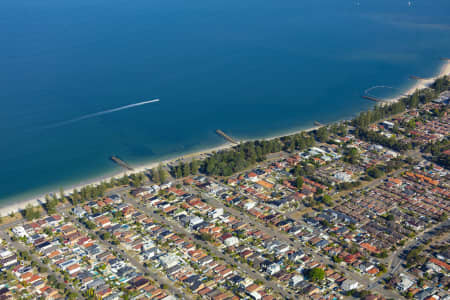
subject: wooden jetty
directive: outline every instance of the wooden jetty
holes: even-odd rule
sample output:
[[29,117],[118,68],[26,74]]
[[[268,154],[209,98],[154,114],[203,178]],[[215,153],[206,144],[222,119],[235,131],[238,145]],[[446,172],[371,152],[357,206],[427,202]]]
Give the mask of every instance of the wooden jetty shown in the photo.
[[238,142],[223,132],[223,131],[219,129],[218,128],[215,132],[229,142],[233,144],[239,144]]
[[123,168],[130,171],[131,171],[135,170],[125,162],[116,156],[112,155],[110,159],[116,163]]
[[365,99],[376,102],[381,102],[382,100],[378,98],[373,97],[365,95],[361,96],[363,99]]
[[317,121],[314,121],[314,125],[317,126],[319,126],[322,127],[326,125]]
[[412,75],[408,77],[411,79],[416,80],[424,80],[425,78],[420,77]]

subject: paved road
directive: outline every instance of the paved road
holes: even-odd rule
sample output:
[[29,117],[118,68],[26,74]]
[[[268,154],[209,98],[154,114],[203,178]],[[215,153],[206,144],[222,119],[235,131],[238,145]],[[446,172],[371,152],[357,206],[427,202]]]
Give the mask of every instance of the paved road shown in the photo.
[[[108,249],[112,249],[126,257],[131,264],[132,264],[143,273],[147,273],[159,284],[163,284],[169,287],[169,291],[174,295],[177,295],[180,299],[182,294],[185,299],[193,299],[188,295],[186,295],[184,291],[176,287],[174,287],[172,282],[166,279],[144,266],[138,261],[120,249],[115,245],[104,241],[93,231],[89,231],[89,233],[93,233],[96,237],[99,243],[103,244],[104,247]],[[28,252],[28,249],[22,244],[12,241],[6,233],[7,230],[16,226],[24,223],[23,219],[1,225],[0,228],[0,236],[6,240],[17,249]],[[74,224],[78,224],[81,228],[85,227],[72,216],[68,212],[72,206],[68,204],[57,206],[57,212],[62,215],[68,217]],[[51,273],[59,280],[57,281],[65,284],[59,272],[54,272],[52,269]],[[122,191],[129,190],[129,187],[125,188],[120,188],[110,192],[110,194],[117,193]],[[32,258],[43,266],[40,259],[39,260],[34,254]],[[40,217],[44,217],[48,214],[44,213]],[[80,298],[82,294],[77,290]]]
[[[372,280],[368,277],[363,276],[355,272],[352,272],[341,266],[335,264],[327,257],[315,252],[297,240],[292,241],[290,236],[284,232],[261,223],[259,220],[232,207],[227,207],[220,201],[215,198],[203,193],[202,196],[211,204],[216,207],[220,207],[237,218],[241,219],[262,231],[266,232],[269,235],[285,242],[295,249],[301,249],[306,253],[311,256],[317,261],[329,265],[334,265],[336,269],[342,273],[347,277],[358,282],[363,286],[366,287],[373,284]],[[403,297],[394,291],[387,291],[381,285],[375,284],[371,289],[390,298],[399,299],[403,299]]]
[[128,203],[132,203],[136,207],[137,207],[153,218],[156,221],[166,225],[178,232],[183,234],[202,247],[209,250],[213,254],[226,262],[230,265],[236,265],[240,271],[246,273],[247,276],[254,279],[259,280],[264,283],[265,286],[270,288],[281,295],[286,299],[292,298],[291,297],[286,290],[283,289],[277,284],[275,282],[266,280],[266,279],[247,265],[234,260],[234,259],[220,251],[218,249],[207,242],[200,240],[196,239],[194,235],[176,222],[172,220],[166,219],[155,213],[150,209],[146,207],[137,200],[132,198],[125,194],[123,196]]
[[[139,261],[132,256],[127,253],[126,251],[111,243],[101,239],[97,232],[91,230],[88,232],[94,234],[99,244],[103,245],[104,248],[113,250],[117,253],[119,253],[124,257],[135,267],[141,272],[145,274],[149,274],[152,279],[160,285],[163,284],[167,286],[169,291],[178,298],[191,299],[190,295],[185,294],[185,292],[179,288],[174,286],[172,282],[146,267]],[[70,216],[70,220],[74,223],[79,225],[81,228],[85,226],[79,222],[75,218]]]
[[[61,273],[55,271],[49,266],[44,264],[41,259],[40,257],[33,253],[31,253],[31,257],[33,261],[35,261],[40,268],[47,269],[49,275],[53,275],[56,279],[58,283],[62,283],[63,284],[72,292],[76,293],[78,298],[85,299],[82,295],[82,293],[77,289],[72,288],[71,285],[65,283]],[[0,237],[4,240],[6,241],[10,248],[19,250],[28,253],[30,253],[30,249],[26,246],[19,242],[13,241],[12,240],[8,234],[4,230],[0,230]]]
[[12,228],[19,225],[23,224],[25,222],[21,219],[19,219],[19,220],[1,225],[0,226],[0,231],[5,232],[3,231],[7,231]]
[[423,245],[425,241],[433,237],[435,233],[445,229],[446,227],[448,231],[450,224],[450,220],[438,224],[418,234],[415,238],[410,240],[402,247],[393,252],[387,260],[389,261],[389,271],[383,276],[379,279],[384,279],[389,277],[395,274],[401,273],[404,269],[401,264],[405,261],[401,257],[402,253],[407,252],[419,246],[419,245]]
[[[204,241],[196,240],[193,234],[174,221],[163,218],[134,199],[123,193],[124,198],[129,202],[133,204],[161,223],[169,226],[189,237],[218,257],[231,264],[236,265],[245,273],[251,277],[261,280],[267,286],[287,298],[289,297],[286,291],[277,284],[272,281],[268,281],[262,276],[257,273],[247,265],[235,261],[230,256],[225,255],[216,248]],[[303,250],[317,261],[327,264],[335,265],[329,258],[313,251],[296,240],[291,241],[289,236],[283,232],[263,224],[259,220],[241,212],[234,208],[227,207],[220,201],[212,197],[206,196],[205,198],[215,206],[224,208],[224,210],[256,227],[272,236],[282,240],[289,244],[291,247]],[[141,263],[111,243],[102,241],[97,235],[99,242],[123,255],[138,269],[145,273],[151,274],[154,279],[170,287],[171,292],[175,295],[180,292],[178,288],[174,288],[171,282],[142,265]],[[348,270],[338,265],[337,269],[343,273],[348,277],[359,282],[364,286],[366,286],[388,297],[398,299],[403,298],[397,293],[384,290],[378,283],[372,282],[369,278]],[[391,272],[397,270],[400,266],[401,262],[399,255],[406,247],[411,248],[415,245],[420,243],[420,240],[413,244],[413,240],[393,254],[390,266]],[[0,230],[4,230],[23,223],[19,220],[13,223],[0,225]],[[380,183],[385,177],[371,181],[363,188],[372,187]],[[127,192],[130,188],[124,187],[109,192],[109,194]],[[422,158],[421,154],[417,151],[410,151],[407,155],[416,158]],[[59,213],[65,212],[70,205],[66,205],[58,208]],[[389,176],[397,176],[402,170],[397,170]],[[275,160],[280,158],[274,155],[270,160]],[[423,235],[424,239],[427,235],[432,235],[428,232]],[[78,223],[77,219],[72,221]],[[37,262],[41,262],[38,258]],[[339,194],[344,195],[345,193]]]
[[[7,232],[12,228],[19,225],[23,225],[26,220],[24,219],[18,219],[18,220],[4,224],[0,225],[0,234],[1,238],[7,241],[9,245],[13,246],[14,249],[16,249],[27,252],[30,252],[31,249],[19,242],[14,242],[11,238]],[[72,292],[77,293],[78,297],[82,299],[85,299],[82,294],[78,288],[73,288],[65,283],[61,273],[54,271],[50,266],[46,265],[42,262],[41,258],[36,255],[37,254],[32,253],[31,256],[33,260],[37,263],[39,267],[48,269],[49,271],[48,273],[54,276],[58,283],[62,283]],[[65,209],[71,205],[66,204],[58,207],[58,209]],[[41,214],[41,218],[47,216],[47,213],[45,211]]]

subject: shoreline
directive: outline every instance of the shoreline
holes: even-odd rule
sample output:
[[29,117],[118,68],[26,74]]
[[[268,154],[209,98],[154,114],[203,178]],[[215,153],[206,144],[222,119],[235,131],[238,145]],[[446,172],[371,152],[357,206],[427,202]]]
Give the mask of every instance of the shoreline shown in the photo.
[[[117,178],[121,177],[125,174],[139,173],[156,167],[161,164],[166,165],[189,158],[194,158],[201,159],[205,156],[214,152],[232,148],[235,145],[225,142],[221,145],[205,149],[184,154],[178,154],[174,157],[159,161],[154,161],[140,164],[132,171],[123,171],[110,175],[106,175],[90,180],[76,184],[64,189],[64,193],[66,196],[71,194],[75,189],[79,189],[85,186],[92,185],[97,185],[104,181],[108,181],[113,178]],[[436,75],[429,78],[419,80],[411,87],[394,98],[387,99],[380,103],[381,105],[390,104],[398,101],[405,96],[413,94],[418,89],[426,88],[438,78],[446,75],[450,75],[450,61],[445,61]],[[45,194],[58,194],[58,191],[49,191],[48,193],[33,197],[29,199],[12,203],[5,203],[4,207],[0,202],[0,217],[6,216],[12,213],[16,213],[21,211],[29,205],[35,206],[42,205],[45,201]],[[240,140],[243,142],[251,140],[268,140],[296,134],[303,132],[309,132],[319,128],[322,126],[313,126],[302,129],[296,129],[290,130],[284,133],[280,133],[265,137]]]
[[[109,175],[102,176],[97,178],[76,184],[64,189],[64,195],[68,196],[68,195],[72,194],[75,189],[79,190],[81,188],[90,185],[97,185],[104,181],[108,181],[114,178],[119,178],[126,174],[130,175],[134,173],[138,173],[158,167],[160,164],[164,166],[172,164],[180,160],[195,158],[201,160],[203,157],[218,151],[229,149],[237,145],[235,145],[228,142],[224,142],[218,146],[213,147],[191,152],[184,154],[178,154],[174,157],[159,161],[144,162],[133,168],[133,171],[125,171],[125,170]],[[5,203],[4,207],[0,202],[0,217],[7,216],[12,213],[17,213],[25,209],[27,205],[40,206],[45,203],[45,196],[48,194],[59,194],[59,191],[54,190],[23,201],[12,203]],[[268,140],[296,134],[303,132],[309,132],[315,130],[321,126],[314,126],[304,129],[292,130],[286,133],[260,138],[256,138],[239,140],[240,142],[244,142],[254,140]]]
[[403,92],[399,95],[393,98],[385,99],[387,100],[380,102],[383,104],[390,104],[398,101],[405,96],[409,96],[413,94],[416,90],[421,89],[427,88],[428,87],[438,78],[442,77],[446,75],[450,75],[450,61],[445,61],[436,75],[429,78],[427,78],[418,80],[417,79],[415,84],[404,92]]
[[[166,165],[175,162],[180,159],[194,157],[199,157],[218,151],[233,147],[233,144],[225,143],[218,146],[177,156],[160,161],[144,163],[140,164],[131,171],[127,171],[123,170],[109,175],[106,175],[72,185],[68,188],[64,188],[64,195],[68,196],[68,195],[72,194],[75,189],[79,190],[81,188],[90,185],[97,185],[104,181],[108,181],[114,178],[116,179],[121,177],[125,174],[130,175],[134,173],[139,173],[156,167],[161,164]],[[0,217],[6,216],[13,212],[16,213],[24,209],[29,205],[35,206],[42,205],[45,201],[45,195],[49,194],[59,194],[59,190],[53,190],[46,193],[38,195],[20,202],[10,203],[5,203],[4,207],[0,202]]]

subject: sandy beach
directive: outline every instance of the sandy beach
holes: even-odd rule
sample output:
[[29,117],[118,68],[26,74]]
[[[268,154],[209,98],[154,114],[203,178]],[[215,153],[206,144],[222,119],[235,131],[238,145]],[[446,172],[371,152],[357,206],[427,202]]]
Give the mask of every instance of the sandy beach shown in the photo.
[[[174,163],[181,159],[191,159],[195,158],[200,159],[206,155],[215,152],[233,147],[233,145],[229,143],[225,143],[219,146],[210,148],[200,151],[189,153],[185,155],[179,155],[176,157],[162,161],[143,164],[135,167],[133,171],[122,171],[110,176],[106,176],[72,186],[68,188],[64,189],[64,194],[67,196],[73,193],[75,189],[79,190],[79,189],[88,185],[97,185],[102,182],[111,180],[113,178],[119,178],[126,174],[130,175],[134,173],[138,173],[158,167],[158,165],[166,165]],[[27,200],[14,203],[6,203],[4,207],[0,207],[0,217],[10,215],[8,214],[19,212],[29,205],[35,206],[45,204],[45,194],[55,194],[59,195],[59,191],[50,191],[47,193]]]
[[431,85],[437,78],[442,77],[446,75],[450,75],[450,61],[446,61],[436,76],[429,78],[418,80],[417,79],[415,84],[414,84],[408,89],[400,95],[394,98],[383,101],[383,103],[392,103],[397,101],[401,98],[406,95],[412,95],[416,90],[425,88]]
[[[88,185],[97,185],[104,181],[108,181],[113,178],[117,178],[121,177],[126,173],[129,175],[133,173],[139,173],[156,167],[160,164],[165,165],[175,163],[181,159],[200,159],[208,154],[233,147],[233,144],[225,143],[219,146],[210,148],[204,150],[177,156],[173,158],[158,162],[152,162],[135,167],[133,171],[119,172],[111,176],[106,176],[90,181],[78,184],[64,190],[65,195],[70,195],[75,189],[79,189]],[[447,61],[441,68],[437,75],[430,78],[419,80],[407,90],[397,97],[383,101],[383,103],[392,103],[397,101],[405,95],[410,95],[418,89],[421,89],[429,86],[435,79],[446,75],[450,75],[450,61]],[[45,194],[28,200],[12,203],[5,203],[5,206],[0,207],[0,216],[5,216],[22,210],[27,206],[31,204],[32,206],[41,205],[45,200]],[[315,126],[306,129],[294,130],[281,134],[264,138],[261,139],[267,140],[284,136],[296,134],[302,132],[314,130],[320,126]],[[56,193],[60,193],[57,191],[50,191],[46,194]]]

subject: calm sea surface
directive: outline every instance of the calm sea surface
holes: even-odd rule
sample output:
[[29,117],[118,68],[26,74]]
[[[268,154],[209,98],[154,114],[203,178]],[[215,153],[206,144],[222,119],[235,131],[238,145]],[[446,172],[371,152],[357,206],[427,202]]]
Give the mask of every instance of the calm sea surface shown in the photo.
[[[351,117],[373,104],[360,98],[366,89],[378,85],[387,85],[394,88],[375,89],[371,92],[378,96],[392,96],[411,85],[408,75],[429,76],[435,75],[442,63],[438,57],[450,57],[450,0],[421,1],[391,0],[264,0],[191,1],[153,0],[115,1],[93,0],[2,0],[0,7],[0,205],[78,183],[121,170],[107,158],[114,153],[134,165],[218,145],[224,141],[213,133],[217,127],[237,138],[259,138],[312,126],[314,121],[328,122]],[[85,115],[155,98],[161,101],[56,127],[51,125]]]

